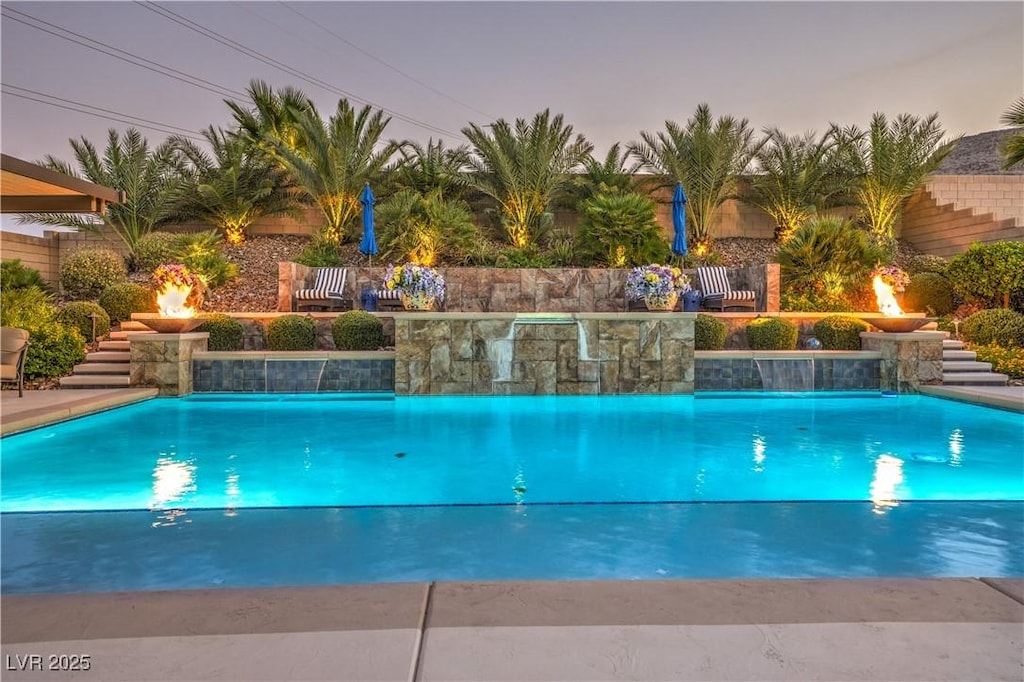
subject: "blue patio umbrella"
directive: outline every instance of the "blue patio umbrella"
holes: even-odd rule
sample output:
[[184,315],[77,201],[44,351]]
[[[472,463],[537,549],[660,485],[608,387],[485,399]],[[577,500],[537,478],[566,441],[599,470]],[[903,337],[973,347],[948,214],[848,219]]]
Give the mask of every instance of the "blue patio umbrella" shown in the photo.
[[360,199],[363,209],[362,219],[363,223],[363,234],[359,249],[362,254],[367,255],[372,263],[372,256],[377,254],[378,250],[374,230],[374,217],[373,208],[375,201],[375,197],[368,182],[361,193]]
[[682,256],[687,254],[687,243],[685,231],[685,206],[687,199],[681,183],[677,183],[672,200],[672,213],[674,233],[671,249],[674,254]]

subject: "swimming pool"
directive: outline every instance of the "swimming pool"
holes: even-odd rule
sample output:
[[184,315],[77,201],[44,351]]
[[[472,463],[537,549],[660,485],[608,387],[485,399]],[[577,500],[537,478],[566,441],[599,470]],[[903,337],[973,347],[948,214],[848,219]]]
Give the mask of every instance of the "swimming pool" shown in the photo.
[[[295,584],[373,580],[563,577],[794,577],[812,575],[1015,575],[1024,573],[1018,538],[1024,531],[1024,419],[1022,415],[921,396],[860,395],[704,397],[312,398],[305,396],[215,396],[154,400],[9,437],[2,440],[3,590],[8,591],[67,591],[216,585]],[[278,575],[277,565],[302,556],[306,570]],[[510,558],[503,541],[518,547]]]

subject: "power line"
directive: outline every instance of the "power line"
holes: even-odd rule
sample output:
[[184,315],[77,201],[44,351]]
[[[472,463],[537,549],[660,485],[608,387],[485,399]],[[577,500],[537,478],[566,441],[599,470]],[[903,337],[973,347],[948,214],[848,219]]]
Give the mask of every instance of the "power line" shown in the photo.
[[[8,92],[7,95],[67,110],[121,123],[159,132],[170,135],[175,135],[179,134],[172,131],[159,128],[152,125],[145,125],[136,123],[132,121],[96,113],[80,108],[50,102],[14,92]],[[202,138],[192,135],[181,135],[197,141],[203,141]]]
[[[159,74],[214,93],[222,97],[245,98],[245,94],[148,59],[46,21],[7,6],[3,6],[4,18],[14,21],[51,35]],[[63,35],[54,31],[33,24],[14,16],[10,16],[8,12],[13,12],[29,19],[67,34]],[[105,50],[95,45],[104,46]]]
[[380,58],[307,16],[294,7],[278,0],[278,4],[292,12],[347,45],[405,78],[438,95],[492,120],[496,119],[496,117],[472,106],[433,87],[419,79],[409,74]]
[[398,119],[427,130],[455,137],[463,136],[402,114],[360,97],[309,74],[288,65],[203,26],[181,15],[154,3],[135,0],[136,4],[162,16],[171,21],[200,34],[233,50],[331,92],[344,96],[361,103],[375,107]]
[[[137,120],[144,123],[148,123],[170,129],[176,130],[185,135],[195,135],[200,134],[196,131],[153,120],[143,118],[117,111],[98,107],[74,100],[70,100],[53,95],[6,83],[1,86],[6,89],[13,89],[66,103],[116,115]],[[10,94],[15,95],[12,91]]]

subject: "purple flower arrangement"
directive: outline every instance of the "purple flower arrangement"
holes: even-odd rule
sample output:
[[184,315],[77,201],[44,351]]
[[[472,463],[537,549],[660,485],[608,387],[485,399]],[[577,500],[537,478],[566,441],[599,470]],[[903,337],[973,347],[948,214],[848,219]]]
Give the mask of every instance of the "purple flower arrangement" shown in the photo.
[[634,268],[627,276],[625,287],[626,296],[630,299],[641,299],[651,296],[666,296],[673,292],[683,292],[690,289],[690,279],[679,268],[667,265],[655,264],[650,264]]
[[397,266],[389,265],[385,274],[384,287],[389,290],[396,290],[407,295],[423,294],[436,299],[443,299],[446,291],[444,278],[438,271],[430,267],[409,263]]

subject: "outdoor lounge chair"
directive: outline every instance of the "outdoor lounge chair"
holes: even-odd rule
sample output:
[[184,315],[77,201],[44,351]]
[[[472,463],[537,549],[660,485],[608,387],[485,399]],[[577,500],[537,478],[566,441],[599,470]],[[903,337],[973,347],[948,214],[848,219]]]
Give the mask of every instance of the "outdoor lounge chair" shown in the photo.
[[4,382],[18,382],[19,397],[23,397],[23,387],[24,379],[23,374],[25,358],[29,343],[29,332],[22,329],[10,327],[1,327],[0,332],[0,379]]
[[312,288],[298,290],[294,292],[296,311],[306,308],[319,308],[349,310],[353,308],[353,300],[344,293],[347,275],[347,269],[326,267],[315,269],[315,281]]
[[719,266],[697,268],[697,273],[700,283],[700,288],[703,295],[702,304],[708,310],[716,309],[724,312],[726,308],[734,307],[756,309],[756,292],[747,290],[736,290],[732,289],[727,276],[727,268]]
[[385,288],[377,290],[377,311],[398,310],[404,310],[400,295],[400,291],[396,289],[388,289]]

